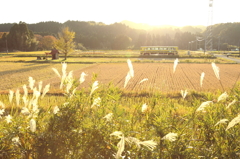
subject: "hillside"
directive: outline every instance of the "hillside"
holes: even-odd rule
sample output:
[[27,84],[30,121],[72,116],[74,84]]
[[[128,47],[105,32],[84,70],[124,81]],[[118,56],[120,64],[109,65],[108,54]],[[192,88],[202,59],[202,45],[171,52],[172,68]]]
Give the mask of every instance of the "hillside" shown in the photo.
[[[193,47],[190,48],[194,50],[201,48],[204,48],[204,42],[199,42],[196,45],[196,37],[204,37],[205,33],[206,27],[202,26],[186,26],[182,27],[170,26],[152,26],[145,24],[138,24],[133,22],[125,21],[118,23],[107,25],[103,23],[98,23],[93,21],[89,22],[81,21],[67,21],[64,23],[51,21],[47,22],[41,22],[34,24],[27,24],[28,28],[35,34],[38,34],[42,36],[51,35],[55,36],[57,39],[57,34],[61,28],[67,26],[76,33],[74,41],[75,40],[76,44],[81,43],[85,48],[90,49],[121,49],[138,49],[144,45],[158,45],[162,46],[167,45],[174,45],[179,46],[179,49],[190,49],[189,42],[194,41]],[[233,48],[239,45],[240,33],[240,23],[226,23],[222,24],[217,24],[212,27],[213,33],[213,49],[227,50],[233,47]],[[0,32],[9,32],[11,27],[15,24],[0,24]],[[4,39],[0,39],[0,50],[5,50],[6,43]]]

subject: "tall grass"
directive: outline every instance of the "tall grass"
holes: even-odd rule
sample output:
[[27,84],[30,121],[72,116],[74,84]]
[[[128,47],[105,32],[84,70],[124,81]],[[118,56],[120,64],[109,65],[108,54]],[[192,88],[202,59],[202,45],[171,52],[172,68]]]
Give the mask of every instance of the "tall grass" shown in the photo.
[[[65,97],[63,102],[58,105],[48,104],[42,101],[46,98],[48,90],[51,89],[50,85],[42,86],[42,83],[35,83],[33,78],[29,78],[30,85],[24,85],[24,89],[34,89],[33,94],[15,92],[10,91],[9,96],[5,97],[1,96],[0,109],[1,122],[0,131],[0,154],[2,158],[19,158],[28,159],[32,158],[51,159],[71,159],[94,158],[98,159],[125,158],[201,158],[240,158],[239,140],[240,136],[239,130],[239,105],[240,93],[239,84],[234,88],[231,94],[223,93],[201,94],[201,96],[194,96],[192,92],[182,91],[182,97],[176,98],[170,98],[157,93],[151,95],[146,97],[128,97],[118,88],[111,84],[103,86],[98,83],[96,75],[93,77],[91,86],[86,90],[76,90],[76,88],[84,82],[84,72],[78,81],[71,76],[71,72],[66,72],[67,65],[63,63],[62,73],[59,73],[57,69],[52,69],[58,74]],[[130,71],[133,72],[133,66],[129,64]]]

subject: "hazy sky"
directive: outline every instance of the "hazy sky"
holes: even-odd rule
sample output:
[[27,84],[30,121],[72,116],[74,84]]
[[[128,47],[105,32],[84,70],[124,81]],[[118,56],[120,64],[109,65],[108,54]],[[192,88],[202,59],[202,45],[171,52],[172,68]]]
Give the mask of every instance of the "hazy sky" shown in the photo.
[[[0,23],[17,23],[21,21],[28,23],[36,23],[46,21],[54,21],[63,23],[68,20],[90,21],[101,22],[109,24],[126,20],[132,21],[138,23],[146,23],[152,25],[174,25],[178,26],[191,25],[208,25],[209,0],[63,0],[5,0],[1,2],[0,15]],[[213,24],[217,23],[236,22],[240,22],[240,0],[213,0]]]

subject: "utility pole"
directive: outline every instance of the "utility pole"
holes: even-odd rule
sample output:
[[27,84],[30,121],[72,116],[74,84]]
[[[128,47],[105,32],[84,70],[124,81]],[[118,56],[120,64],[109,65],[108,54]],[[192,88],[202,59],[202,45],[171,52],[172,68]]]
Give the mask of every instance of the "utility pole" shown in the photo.
[[205,35],[205,50],[207,51],[211,51],[213,50],[212,37],[212,33],[213,17],[213,0],[209,0],[209,7],[208,20],[208,24],[207,29]]
[[7,39],[6,40],[6,51],[8,55],[8,50]]

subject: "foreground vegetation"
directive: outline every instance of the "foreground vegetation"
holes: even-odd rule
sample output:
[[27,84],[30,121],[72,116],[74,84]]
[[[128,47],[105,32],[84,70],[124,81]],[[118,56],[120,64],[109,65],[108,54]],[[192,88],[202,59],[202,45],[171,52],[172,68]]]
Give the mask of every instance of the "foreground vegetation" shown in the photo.
[[[41,82],[37,83],[33,78],[29,77],[29,83],[23,86],[22,94],[19,90],[13,91],[10,90],[8,96],[1,96],[0,103],[1,124],[0,131],[0,153],[3,158],[42,158],[47,159],[76,158],[104,158],[191,158],[239,158],[240,152],[239,142],[240,134],[238,130],[240,121],[239,110],[240,88],[238,84],[231,90],[227,92],[222,92],[204,93],[181,91],[181,95],[168,97],[160,93],[148,94],[141,94],[138,96],[127,95],[118,88],[111,84],[104,86],[98,85],[97,76],[92,76],[92,85],[87,89],[76,90],[77,86],[85,82],[85,72],[81,74],[80,79],[74,79],[71,72],[66,71],[67,65],[63,63],[61,72],[59,68],[53,68],[54,72],[59,76],[61,82],[60,87],[64,92],[64,97],[61,97],[61,103],[54,103],[48,102],[44,99],[49,98],[46,93],[51,89],[50,84],[43,85]],[[133,72],[130,70],[128,74],[131,78]]]

